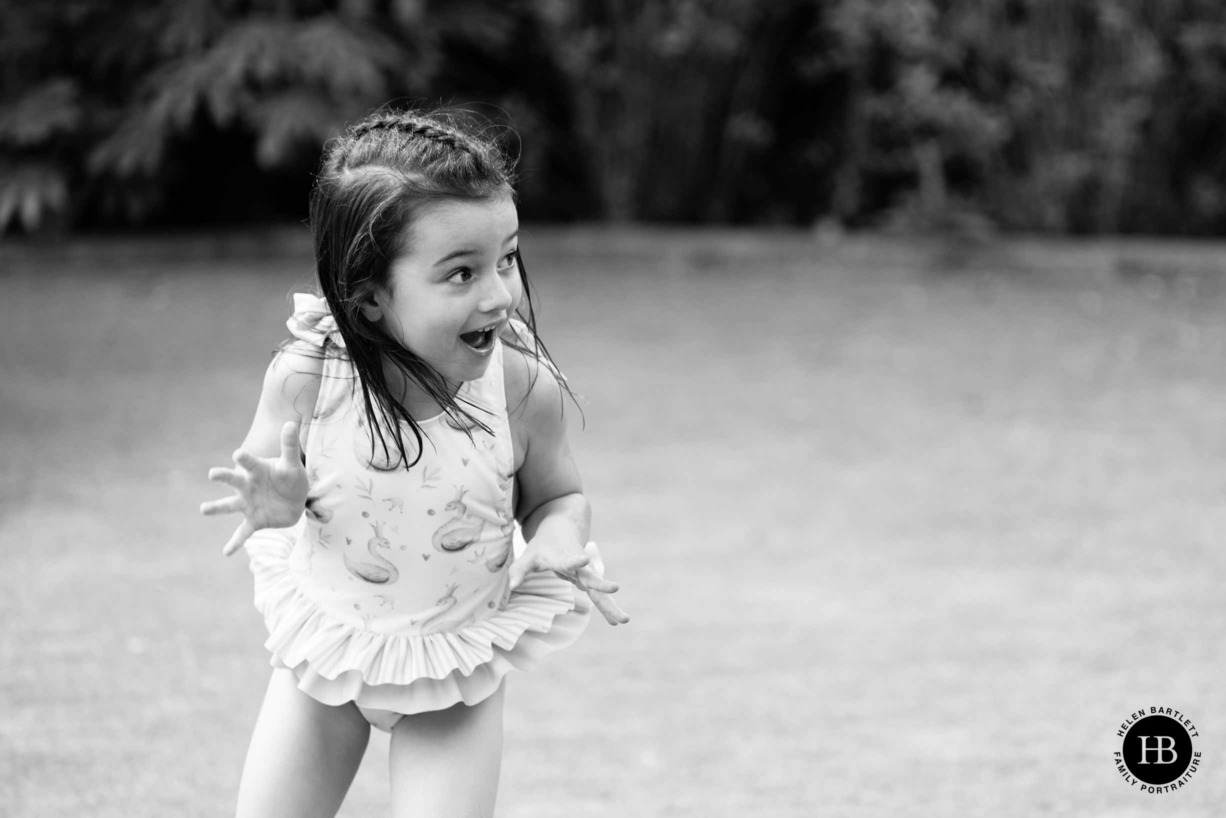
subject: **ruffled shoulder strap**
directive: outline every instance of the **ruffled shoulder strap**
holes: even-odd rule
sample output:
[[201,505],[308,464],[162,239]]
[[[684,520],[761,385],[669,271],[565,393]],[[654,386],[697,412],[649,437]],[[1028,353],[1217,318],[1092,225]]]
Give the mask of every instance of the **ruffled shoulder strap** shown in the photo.
[[323,360],[322,368],[319,372],[318,392],[310,419],[304,417],[301,431],[301,445],[307,450],[311,429],[316,422],[332,415],[343,402],[352,386],[353,376],[347,362],[347,356],[339,351],[345,344],[325,299],[310,293],[294,293],[294,311],[285,324],[296,340],[289,345],[305,344],[310,350],[298,349],[311,357]]
[[344,349],[345,344],[325,299],[309,293],[295,293],[293,297],[294,301],[294,311],[286,323],[288,330],[297,338],[322,349],[328,342]]

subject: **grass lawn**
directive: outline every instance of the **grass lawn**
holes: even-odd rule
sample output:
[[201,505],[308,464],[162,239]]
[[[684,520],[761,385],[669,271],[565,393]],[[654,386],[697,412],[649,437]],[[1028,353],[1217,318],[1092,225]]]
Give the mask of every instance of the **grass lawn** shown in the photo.
[[[528,228],[521,240],[537,292],[541,332],[582,398],[586,426],[572,435],[595,511],[595,531],[633,623],[614,630],[596,621],[579,645],[509,684],[500,815],[515,818],[591,816],[1215,816],[1226,801],[1226,551],[1226,255],[1218,245],[1014,241],[952,251],[934,243],[861,236],[830,244],[796,233]],[[247,428],[271,348],[284,337],[289,292],[311,281],[308,240],[303,229],[219,239],[91,240],[48,249],[0,245],[0,545],[0,816],[129,818],[228,815],[268,670],[244,559],[219,556],[234,521],[198,517],[208,466],[225,463]],[[1176,707],[1194,718],[1205,760],[1186,788],[1169,795],[1140,794],[1115,772],[1116,730],[1129,713],[1155,705]],[[386,814],[386,736],[377,733],[342,816]]]

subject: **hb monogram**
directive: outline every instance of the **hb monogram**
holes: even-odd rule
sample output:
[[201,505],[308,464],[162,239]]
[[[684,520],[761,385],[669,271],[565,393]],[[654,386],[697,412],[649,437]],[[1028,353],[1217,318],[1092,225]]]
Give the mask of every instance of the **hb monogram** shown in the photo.
[[[1141,743],[1141,757],[1140,764],[1172,764],[1178,760],[1178,754],[1175,748],[1175,739],[1170,736],[1137,736]],[[1157,753],[1159,759],[1153,762],[1148,761],[1150,752]],[[1157,746],[1151,747],[1147,744],[1150,737],[1155,739]],[[1169,753],[1169,759],[1163,760],[1167,753]]]

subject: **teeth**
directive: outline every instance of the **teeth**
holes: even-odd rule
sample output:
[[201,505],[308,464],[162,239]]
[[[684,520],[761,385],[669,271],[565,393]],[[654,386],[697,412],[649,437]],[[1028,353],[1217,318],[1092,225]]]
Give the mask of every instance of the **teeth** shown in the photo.
[[478,349],[483,349],[492,342],[492,336],[501,322],[496,321],[487,326],[464,333],[466,343]]
[[492,341],[492,337],[502,322],[497,321],[480,328],[463,333],[465,342],[479,349],[483,349]]

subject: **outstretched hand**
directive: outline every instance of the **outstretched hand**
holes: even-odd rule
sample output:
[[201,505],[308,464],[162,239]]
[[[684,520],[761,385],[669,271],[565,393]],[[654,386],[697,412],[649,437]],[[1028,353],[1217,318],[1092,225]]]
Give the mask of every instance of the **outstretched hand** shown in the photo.
[[573,584],[588,595],[597,609],[611,626],[628,623],[630,618],[609,595],[620,590],[617,583],[604,578],[604,565],[595,543],[588,541],[583,553],[577,553],[548,538],[536,537],[527,544],[523,554],[510,566],[510,589],[514,592],[531,572],[553,571],[559,577]]
[[233,456],[235,468],[216,467],[209,470],[208,479],[228,485],[236,492],[232,496],[202,503],[200,507],[201,513],[209,516],[238,512],[243,513],[244,519],[223,548],[223,555],[229,556],[241,547],[254,532],[266,528],[284,528],[294,525],[302,515],[308,496],[309,481],[305,467],[302,462],[298,436],[300,424],[290,421],[281,430],[280,458],[259,458],[240,448]]

